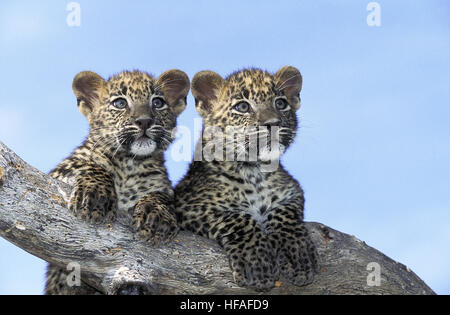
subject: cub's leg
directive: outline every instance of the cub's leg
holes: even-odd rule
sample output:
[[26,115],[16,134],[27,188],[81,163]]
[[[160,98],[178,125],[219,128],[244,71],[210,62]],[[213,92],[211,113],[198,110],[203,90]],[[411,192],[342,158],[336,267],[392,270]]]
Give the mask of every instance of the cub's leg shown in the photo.
[[59,267],[49,264],[47,268],[46,278],[45,295],[89,295],[100,294],[102,293],[84,283],[83,284],[82,280],[80,286],[69,286],[69,285],[66,279],[67,277],[67,271]]
[[248,215],[237,213],[228,213],[221,216],[216,215],[214,224],[209,231],[209,237],[218,241],[228,257],[235,281],[238,285],[251,288],[258,291],[267,291],[274,287],[277,276],[276,264],[274,260],[275,254],[268,237],[263,232],[258,223]]
[[69,205],[69,210],[71,210],[75,216],[88,222],[96,224],[106,221],[111,222],[115,220],[117,199],[115,191],[113,178],[110,173],[95,165],[87,165],[79,170],[75,180],[74,188],[71,194]]
[[[69,210],[77,217],[91,223],[100,223],[104,221],[114,221],[116,210],[116,196],[112,176],[101,168],[95,165],[86,164],[78,170],[75,180],[74,186],[69,203]],[[98,294],[99,292],[92,288],[81,282],[81,286],[70,287],[67,283],[66,278],[68,272],[62,268],[49,264],[48,266],[46,283],[45,288],[45,294],[49,295],[84,294]]]
[[173,206],[173,198],[167,194],[162,192],[154,192],[139,200],[135,207],[133,217],[132,226],[138,234],[141,239],[154,246],[167,243],[174,238],[178,231],[178,227]]
[[281,274],[291,282],[300,286],[308,284],[312,282],[318,266],[318,257],[315,246],[311,240],[307,229],[299,216],[299,206],[296,202],[288,205],[282,206],[272,209],[265,224],[270,241],[276,252],[276,264]]

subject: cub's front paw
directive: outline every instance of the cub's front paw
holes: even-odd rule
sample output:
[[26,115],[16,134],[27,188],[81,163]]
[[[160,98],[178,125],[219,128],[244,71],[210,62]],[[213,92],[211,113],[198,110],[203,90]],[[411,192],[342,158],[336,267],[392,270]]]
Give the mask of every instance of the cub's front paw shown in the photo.
[[250,243],[231,243],[224,246],[230,261],[230,266],[233,272],[233,276],[236,283],[240,286],[247,287],[257,291],[268,291],[273,288],[278,277],[275,263],[270,245],[268,243],[261,240],[256,240],[254,244]]
[[69,209],[75,216],[88,222],[96,224],[104,222],[104,221],[111,222],[115,220],[116,200],[114,192],[102,186],[90,187],[90,185],[83,185],[77,184],[72,192],[69,204]]
[[307,233],[306,228],[302,227],[293,235],[287,235],[281,236],[280,248],[278,249],[278,253],[276,261],[281,274],[291,282],[296,285],[301,286],[309,284],[313,281],[315,272],[317,271],[318,265],[318,256],[315,247]]
[[133,227],[138,234],[139,238],[147,242],[152,246],[156,246],[160,244],[164,244],[169,242],[174,238],[178,231],[178,225],[174,214],[169,211],[166,207],[157,205],[153,202],[147,201],[141,201],[136,204],[132,224]]

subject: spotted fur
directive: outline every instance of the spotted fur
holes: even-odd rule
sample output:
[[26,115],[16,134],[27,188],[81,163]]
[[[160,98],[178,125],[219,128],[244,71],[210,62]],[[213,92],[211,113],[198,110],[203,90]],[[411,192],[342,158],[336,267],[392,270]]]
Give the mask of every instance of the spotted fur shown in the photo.
[[[312,281],[317,265],[317,257],[315,248],[303,223],[304,197],[301,186],[281,165],[272,172],[264,172],[261,167],[267,162],[259,155],[257,161],[195,161],[191,164],[187,174],[175,188],[175,206],[180,224],[182,228],[217,241],[228,256],[235,280],[238,285],[264,291],[271,289],[280,275],[297,285],[305,285]],[[225,79],[210,71],[204,71],[197,74],[192,81],[191,88],[196,100],[196,106],[204,121],[204,130],[212,126],[224,129],[228,126],[248,127],[263,126],[270,128],[275,126],[279,128],[281,153],[291,144],[297,131],[297,122],[296,111],[300,105],[299,93],[301,89],[302,79],[299,71],[292,67],[284,67],[274,75],[258,69],[247,69],[232,74]],[[250,105],[249,112],[243,113],[237,112],[235,105],[244,102]],[[284,99],[288,107],[279,111],[274,105],[278,98]],[[209,139],[204,132],[203,145]]]
[[[137,71],[126,71],[112,77],[107,81],[93,72],[83,72],[74,77],[73,88],[80,110],[87,118],[90,125],[90,132],[84,143],[50,173],[53,177],[70,184],[74,187],[70,198],[69,209],[76,216],[94,224],[111,222],[117,219],[131,225],[141,239],[152,245],[157,245],[171,240],[178,229],[173,208],[173,192],[164,163],[164,152],[173,139],[173,129],[176,125],[177,116],[184,110],[190,81],[184,72],[177,70],[169,70],[156,79],[150,74]],[[66,271],[50,264],[47,274],[46,294],[89,294],[98,292],[83,283],[81,287],[70,288],[66,283]]]

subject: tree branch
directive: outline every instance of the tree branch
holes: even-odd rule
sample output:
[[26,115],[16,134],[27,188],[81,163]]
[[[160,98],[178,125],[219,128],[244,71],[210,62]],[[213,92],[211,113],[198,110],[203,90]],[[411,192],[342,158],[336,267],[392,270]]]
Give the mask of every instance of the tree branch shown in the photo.
[[[82,280],[106,294],[114,294],[119,286],[125,282],[146,284],[152,294],[251,294],[256,292],[236,286],[233,282],[227,259],[217,244],[207,239],[182,231],[171,245],[159,248],[152,248],[143,242],[136,239],[130,229],[119,222],[112,225],[93,226],[72,216],[65,206],[71,188],[28,165],[0,142],[0,236],[30,253],[40,258],[64,268],[70,263],[77,263],[81,266]],[[304,287],[295,287],[282,279],[269,294],[435,294],[427,285],[405,266],[392,260],[354,237],[332,229],[320,223],[306,223],[317,247],[321,261],[320,271],[312,284]],[[372,270],[366,270],[372,261],[380,265],[381,281],[380,286],[369,286],[367,279]]]

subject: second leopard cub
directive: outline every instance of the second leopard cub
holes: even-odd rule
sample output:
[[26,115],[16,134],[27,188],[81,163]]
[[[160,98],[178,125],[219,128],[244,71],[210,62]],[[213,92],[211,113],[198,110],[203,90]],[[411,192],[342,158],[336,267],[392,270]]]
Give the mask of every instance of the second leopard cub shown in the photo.
[[[317,265],[317,254],[314,246],[303,223],[304,198],[302,189],[298,182],[280,165],[270,171],[264,169],[270,161],[277,160],[293,141],[297,128],[296,110],[300,107],[299,95],[302,84],[301,73],[295,67],[284,67],[274,75],[258,69],[250,69],[234,73],[224,79],[216,73],[209,71],[199,72],[192,80],[191,88],[196,101],[196,107],[204,122],[203,136],[197,147],[202,153],[209,152],[219,144],[226,144],[224,151],[231,147],[240,157],[233,153],[224,158],[222,154],[192,162],[187,174],[175,189],[175,208],[182,228],[216,240],[227,254],[236,284],[262,291],[271,289],[280,275],[297,285],[305,285],[312,281]],[[272,142],[272,137],[256,147],[251,145],[250,137],[263,140],[274,132],[278,133],[278,142]],[[245,151],[257,148],[253,159]],[[221,141],[210,142],[211,137]],[[233,137],[220,136],[221,132]],[[269,151],[268,144],[276,149]]]
[[[68,208],[78,217],[93,223],[112,221],[118,218],[132,225],[139,237],[150,244],[155,245],[171,239],[177,231],[176,219],[173,209],[173,192],[164,163],[164,152],[173,139],[172,131],[176,125],[177,116],[184,110],[190,82],[186,74],[178,70],[169,70],[157,78],[140,71],[125,71],[106,80],[92,72],[82,72],[74,78],[73,87],[78,103],[78,108],[90,123],[90,132],[85,142],[51,172],[51,176],[68,183],[74,186]],[[96,293],[84,284],[80,287],[69,288],[66,284],[64,270],[50,265],[47,275],[46,294],[57,294]]]

